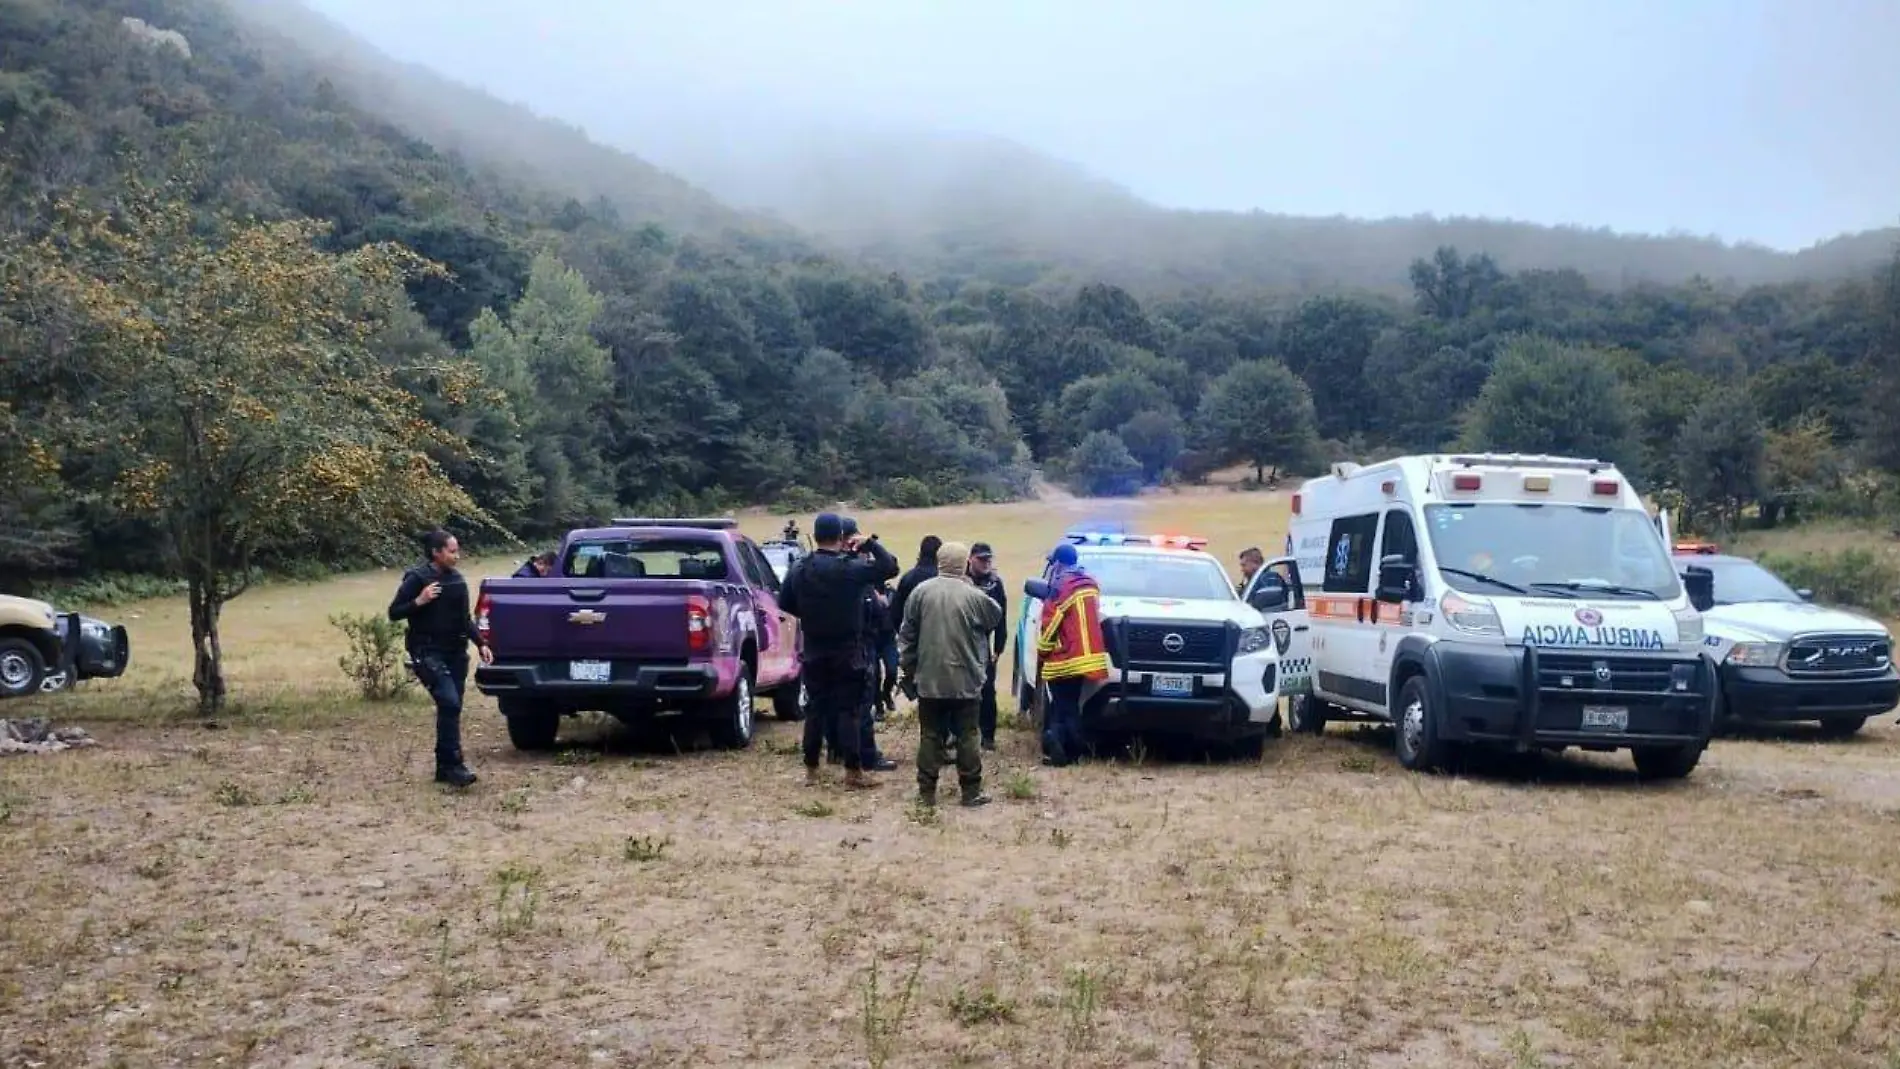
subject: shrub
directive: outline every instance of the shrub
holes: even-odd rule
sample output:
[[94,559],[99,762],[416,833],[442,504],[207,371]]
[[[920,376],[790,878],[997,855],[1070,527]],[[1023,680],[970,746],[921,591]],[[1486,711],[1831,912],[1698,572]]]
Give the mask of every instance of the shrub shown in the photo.
[[1843,550],[1764,555],[1758,562],[1795,588],[1811,589],[1817,602],[1855,607],[1887,617],[1900,616],[1900,563],[1864,548],[1848,548]]
[[350,647],[337,661],[343,673],[356,684],[365,700],[388,701],[398,698],[416,683],[405,667],[406,653],[403,641],[404,628],[401,624],[378,615],[344,614],[330,617],[330,623],[345,635]]

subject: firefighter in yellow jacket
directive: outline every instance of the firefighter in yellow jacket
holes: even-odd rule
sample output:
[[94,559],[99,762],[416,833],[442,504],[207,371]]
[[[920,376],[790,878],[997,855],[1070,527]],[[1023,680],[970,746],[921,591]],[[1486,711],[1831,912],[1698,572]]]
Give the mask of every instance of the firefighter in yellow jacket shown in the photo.
[[1076,547],[1064,542],[1049,555],[1047,581],[1051,591],[1043,603],[1038,640],[1040,678],[1047,684],[1049,697],[1042,734],[1044,764],[1060,767],[1073,763],[1087,747],[1081,724],[1081,700],[1086,683],[1106,679],[1109,666],[1101,625],[1099,584],[1079,566]]

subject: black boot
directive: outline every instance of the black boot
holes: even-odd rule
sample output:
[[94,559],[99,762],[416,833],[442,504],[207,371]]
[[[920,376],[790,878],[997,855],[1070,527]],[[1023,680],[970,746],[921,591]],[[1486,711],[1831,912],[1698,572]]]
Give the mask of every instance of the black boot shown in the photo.
[[478,778],[472,771],[467,768],[459,753],[449,762],[438,761],[434,778],[436,782],[448,784],[458,788],[465,788],[476,782]]

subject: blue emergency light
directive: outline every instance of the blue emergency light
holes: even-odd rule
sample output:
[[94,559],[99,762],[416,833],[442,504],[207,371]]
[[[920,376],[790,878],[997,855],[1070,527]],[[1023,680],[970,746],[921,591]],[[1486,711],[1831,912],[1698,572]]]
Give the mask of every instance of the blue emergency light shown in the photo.
[[1198,551],[1207,547],[1208,539],[1199,536],[1144,534],[1110,531],[1075,530],[1068,533],[1065,537],[1067,541],[1079,546],[1093,545],[1104,546],[1131,545],[1148,545],[1163,548],[1185,549]]

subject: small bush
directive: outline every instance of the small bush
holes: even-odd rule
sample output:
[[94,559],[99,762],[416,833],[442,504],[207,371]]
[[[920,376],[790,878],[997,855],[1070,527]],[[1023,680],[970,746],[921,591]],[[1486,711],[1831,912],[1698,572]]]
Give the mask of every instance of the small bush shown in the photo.
[[907,475],[889,480],[877,495],[880,501],[892,508],[907,509],[932,507],[938,503],[939,496],[930,485],[919,479]]
[[1843,550],[1763,555],[1759,563],[1797,589],[1811,589],[1817,602],[1854,607],[1888,617],[1900,615],[1900,563],[1864,548],[1848,548]]
[[330,617],[330,623],[344,634],[349,643],[348,651],[338,659],[339,666],[345,675],[356,684],[365,699],[373,701],[389,701],[398,698],[416,684],[405,668],[406,652],[403,641],[404,630],[401,624],[376,615],[344,614]]

